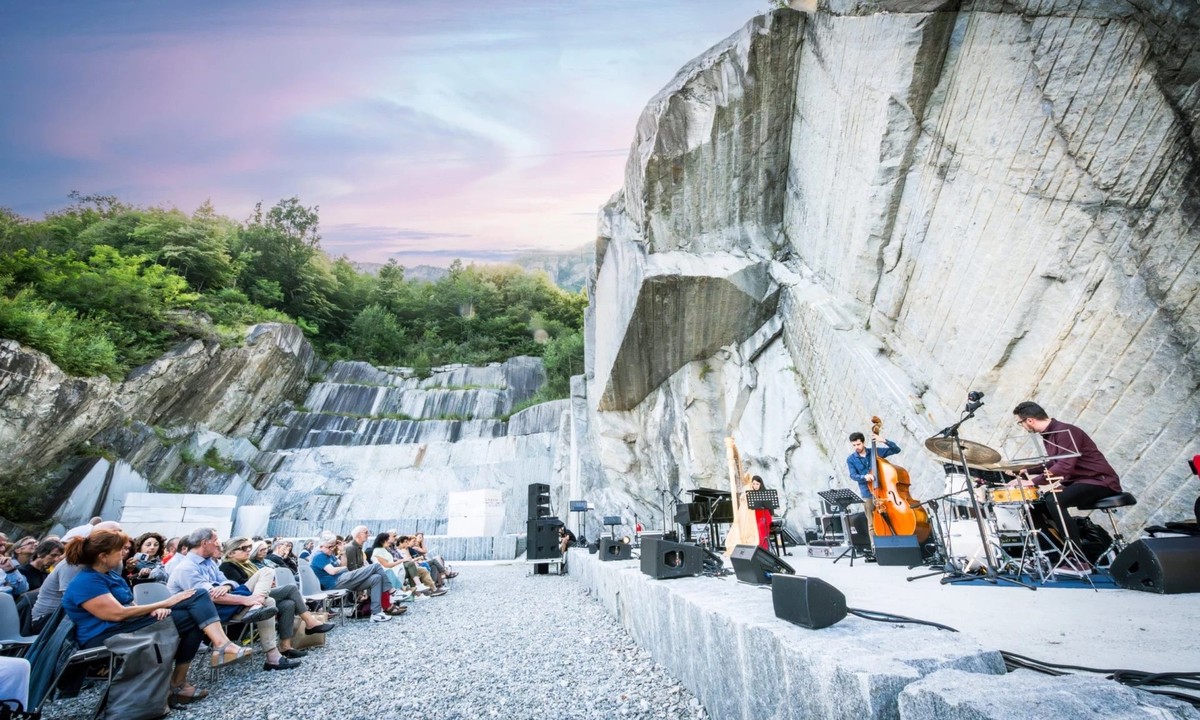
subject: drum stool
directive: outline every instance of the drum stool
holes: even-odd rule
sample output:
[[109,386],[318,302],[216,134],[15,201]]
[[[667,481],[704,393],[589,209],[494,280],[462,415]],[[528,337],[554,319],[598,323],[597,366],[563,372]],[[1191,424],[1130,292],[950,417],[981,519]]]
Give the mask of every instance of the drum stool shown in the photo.
[[1125,492],[1101,499],[1090,505],[1077,506],[1079,510],[1090,511],[1099,510],[1107,516],[1112,528],[1112,543],[1101,557],[1109,561],[1124,549],[1126,544],[1116,525],[1114,513],[1117,509],[1136,505],[1138,500],[1130,493]]

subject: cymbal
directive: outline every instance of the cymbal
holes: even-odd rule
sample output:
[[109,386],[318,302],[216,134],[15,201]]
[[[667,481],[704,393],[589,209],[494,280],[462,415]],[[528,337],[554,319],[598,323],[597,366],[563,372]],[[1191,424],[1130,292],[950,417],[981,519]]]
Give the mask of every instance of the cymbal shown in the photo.
[[[995,450],[985,445],[967,440],[959,440],[962,444],[966,462],[970,465],[981,465],[995,463],[1001,461],[1001,455]],[[946,459],[958,462],[959,458],[954,438],[944,437],[930,437],[924,443],[927,450]]]

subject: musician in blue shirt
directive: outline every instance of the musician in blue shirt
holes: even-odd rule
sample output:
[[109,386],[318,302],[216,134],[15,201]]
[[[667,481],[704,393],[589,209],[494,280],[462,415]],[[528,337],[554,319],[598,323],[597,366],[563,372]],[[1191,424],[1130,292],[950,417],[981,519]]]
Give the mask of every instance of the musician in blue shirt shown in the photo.
[[[869,484],[875,480],[873,462],[870,450],[865,443],[865,436],[860,432],[854,432],[849,437],[853,452],[847,457],[847,465],[851,478],[858,483],[860,495],[864,498],[868,517],[873,510],[872,495]],[[876,446],[876,453],[880,459],[901,453],[901,448],[894,442],[876,435],[872,436]]]

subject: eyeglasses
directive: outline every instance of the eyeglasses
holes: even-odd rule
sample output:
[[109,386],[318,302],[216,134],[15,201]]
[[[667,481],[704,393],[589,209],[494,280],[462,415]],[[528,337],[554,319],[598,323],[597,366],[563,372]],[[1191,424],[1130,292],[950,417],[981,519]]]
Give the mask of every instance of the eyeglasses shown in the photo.
[[253,546],[251,545],[244,545],[237,548],[236,549],[236,550],[241,551],[249,551],[251,550]]

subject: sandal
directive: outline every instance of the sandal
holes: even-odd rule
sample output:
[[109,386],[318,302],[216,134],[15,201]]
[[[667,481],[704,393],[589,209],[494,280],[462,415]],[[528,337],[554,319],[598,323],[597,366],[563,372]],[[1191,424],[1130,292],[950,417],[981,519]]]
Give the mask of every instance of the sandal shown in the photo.
[[[231,641],[218,648],[214,649],[211,654],[211,667],[219,667],[231,664],[251,655],[252,651],[248,648],[240,646]],[[228,648],[232,647],[236,651],[231,657],[228,652]]]
[[202,700],[208,697],[209,693],[208,690],[199,689],[195,686],[188,687],[183,685],[170,688],[170,694],[168,700],[170,706],[183,705]]

